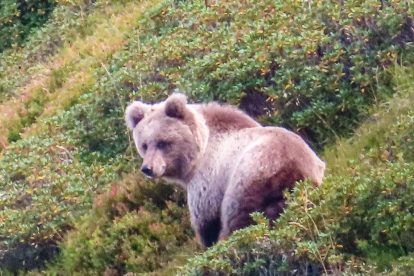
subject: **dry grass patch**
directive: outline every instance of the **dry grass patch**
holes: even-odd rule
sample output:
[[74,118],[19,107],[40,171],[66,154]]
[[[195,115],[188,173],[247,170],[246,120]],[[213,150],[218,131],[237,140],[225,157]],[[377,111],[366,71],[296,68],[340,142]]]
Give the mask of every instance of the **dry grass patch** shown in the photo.
[[[2,103],[0,107],[0,120],[0,150],[6,147],[12,140],[19,139],[9,136],[14,133],[14,136],[20,135],[24,138],[46,129],[44,125],[36,126],[39,118],[45,118],[58,114],[60,110],[67,108],[69,103],[77,98],[93,86],[94,80],[93,76],[97,68],[101,67],[108,63],[115,52],[129,41],[124,38],[138,25],[138,19],[149,6],[155,4],[154,1],[145,1],[138,3],[128,3],[124,6],[105,6],[106,19],[98,18],[98,13],[91,15],[93,20],[100,20],[93,35],[78,40],[62,49],[46,63],[39,64],[33,69],[31,80],[23,87],[15,91],[15,97]],[[27,111],[24,106],[28,101],[33,100],[35,94],[43,93],[44,98],[42,102],[43,109],[37,111],[37,115],[33,123],[28,126],[21,122]],[[55,77],[54,72],[58,72],[62,76],[59,76],[60,87],[54,87]]]

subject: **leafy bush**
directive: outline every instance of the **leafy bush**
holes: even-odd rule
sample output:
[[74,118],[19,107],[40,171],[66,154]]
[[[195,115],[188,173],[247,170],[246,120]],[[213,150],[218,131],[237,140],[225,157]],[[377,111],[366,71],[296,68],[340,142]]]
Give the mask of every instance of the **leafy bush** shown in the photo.
[[61,244],[62,255],[55,261],[55,265],[50,267],[48,271],[57,271],[57,275],[101,275],[106,272],[116,276],[129,271],[140,273],[153,271],[166,265],[193,235],[189,222],[187,209],[185,205],[185,199],[181,190],[176,191],[169,185],[158,183],[131,180],[136,177],[131,175],[126,181],[114,183],[108,193],[102,194],[95,199],[93,210],[76,223],[76,230],[70,232]]
[[14,44],[21,44],[27,37],[29,33],[33,31],[33,28],[40,28],[47,20],[49,15],[53,10],[56,4],[56,1],[48,0],[37,0],[25,1],[8,0],[0,2],[0,37],[3,37],[0,41],[0,52]]

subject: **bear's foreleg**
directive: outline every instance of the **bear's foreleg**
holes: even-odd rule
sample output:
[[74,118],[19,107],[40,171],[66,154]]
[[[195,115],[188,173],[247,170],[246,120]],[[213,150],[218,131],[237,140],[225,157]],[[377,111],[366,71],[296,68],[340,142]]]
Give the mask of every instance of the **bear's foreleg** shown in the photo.
[[220,232],[221,228],[221,222],[220,218],[216,218],[218,219],[211,220],[200,225],[197,230],[198,234],[203,245],[207,247],[209,247],[216,243],[219,237]]

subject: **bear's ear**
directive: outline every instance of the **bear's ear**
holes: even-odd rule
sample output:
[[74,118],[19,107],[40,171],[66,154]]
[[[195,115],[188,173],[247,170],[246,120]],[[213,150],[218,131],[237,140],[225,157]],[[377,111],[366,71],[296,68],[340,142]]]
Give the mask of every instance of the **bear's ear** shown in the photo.
[[187,98],[184,94],[178,93],[174,93],[166,100],[165,109],[165,114],[170,117],[181,119],[185,117],[186,110]]
[[135,101],[128,106],[125,111],[125,118],[127,126],[129,129],[133,130],[135,127],[145,116],[150,107],[151,106],[139,101]]

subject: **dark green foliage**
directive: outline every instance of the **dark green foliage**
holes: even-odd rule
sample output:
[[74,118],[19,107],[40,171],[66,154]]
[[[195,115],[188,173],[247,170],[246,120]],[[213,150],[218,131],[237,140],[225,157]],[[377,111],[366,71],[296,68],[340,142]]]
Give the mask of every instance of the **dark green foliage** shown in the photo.
[[7,254],[2,255],[0,262],[0,269],[2,272],[9,271],[13,271],[32,270],[43,266],[45,261],[50,259],[59,253],[58,245],[53,241],[46,241],[46,242],[37,243],[37,247],[24,242],[16,242],[11,250],[7,250]]
[[110,158],[114,158],[118,154],[124,153],[129,145],[128,136],[126,135],[125,124],[122,117],[123,113],[123,109],[119,107],[119,101],[116,101],[112,98],[101,97],[93,100],[91,104],[83,104],[75,105],[71,113],[67,114],[71,117],[64,117],[61,125],[65,131],[77,138],[76,145],[82,145],[83,151],[81,155],[81,160],[88,162],[94,162],[97,156],[91,156],[90,153],[99,153],[99,161],[106,161]]
[[56,4],[56,0],[28,0],[24,1],[10,0],[2,0],[0,3],[0,52],[14,44],[22,44],[30,33],[36,28],[41,27],[47,20],[50,14],[53,10]]

